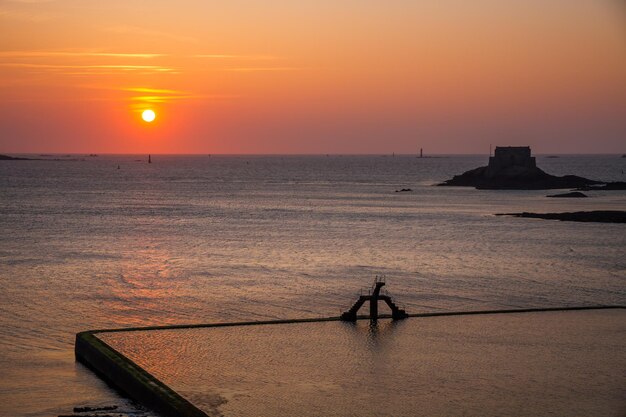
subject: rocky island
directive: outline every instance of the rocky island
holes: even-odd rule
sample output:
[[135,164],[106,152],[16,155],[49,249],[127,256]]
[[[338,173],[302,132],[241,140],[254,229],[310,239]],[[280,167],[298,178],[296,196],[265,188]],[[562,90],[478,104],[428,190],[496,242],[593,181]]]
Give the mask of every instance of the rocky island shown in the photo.
[[495,147],[494,156],[490,157],[488,166],[478,167],[437,185],[442,186],[470,186],[479,189],[507,189],[530,190],[574,188],[584,187],[604,183],[573,175],[555,176],[547,173],[536,166],[535,157],[532,157],[530,147]]

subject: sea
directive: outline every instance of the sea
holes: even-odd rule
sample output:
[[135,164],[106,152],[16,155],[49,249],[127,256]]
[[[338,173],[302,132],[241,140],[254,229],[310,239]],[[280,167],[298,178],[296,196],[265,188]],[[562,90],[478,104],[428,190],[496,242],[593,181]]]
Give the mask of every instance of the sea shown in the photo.
[[[626,210],[626,191],[589,191],[589,198],[561,199],[545,197],[560,191],[478,190],[471,188],[434,186],[452,176],[487,163],[488,155],[438,155],[420,159],[413,155],[318,155],[286,156],[220,155],[152,155],[150,165],[147,155],[25,155],[42,160],[0,161],[0,416],[54,416],[71,413],[74,406],[132,405],[74,359],[74,335],[82,330],[136,326],[338,316],[378,276],[385,276],[388,291],[409,313],[626,304],[626,224],[567,222],[499,216],[495,213]],[[537,166],[554,175],[572,174],[605,181],[625,181],[626,159],[616,155],[538,155]]]

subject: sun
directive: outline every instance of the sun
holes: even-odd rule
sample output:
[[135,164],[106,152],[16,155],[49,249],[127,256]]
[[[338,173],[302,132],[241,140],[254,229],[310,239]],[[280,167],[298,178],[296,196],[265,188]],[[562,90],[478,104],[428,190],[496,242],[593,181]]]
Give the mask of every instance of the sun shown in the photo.
[[142,118],[144,121],[149,123],[154,121],[156,117],[156,113],[152,110],[151,109],[147,109],[142,112]]

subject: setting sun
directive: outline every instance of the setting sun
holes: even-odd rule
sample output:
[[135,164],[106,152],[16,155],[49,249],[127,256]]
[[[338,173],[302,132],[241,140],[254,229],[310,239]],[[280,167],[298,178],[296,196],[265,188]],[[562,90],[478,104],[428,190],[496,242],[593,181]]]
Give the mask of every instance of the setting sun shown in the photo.
[[153,110],[149,109],[148,110],[144,110],[142,113],[142,118],[145,122],[149,122],[149,123],[155,120],[156,116],[155,112]]

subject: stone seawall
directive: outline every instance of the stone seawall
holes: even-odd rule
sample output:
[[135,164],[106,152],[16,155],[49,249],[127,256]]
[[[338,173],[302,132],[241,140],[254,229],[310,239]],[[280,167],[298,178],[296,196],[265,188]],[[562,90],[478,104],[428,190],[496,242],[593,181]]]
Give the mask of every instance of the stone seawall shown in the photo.
[[76,359],[92,370],[108,383],[133,399],[166,417],[208,417],[207,415],[177,393],[120,353],[98,338],[91,332],[83,332],[76,335],[75,351]]

